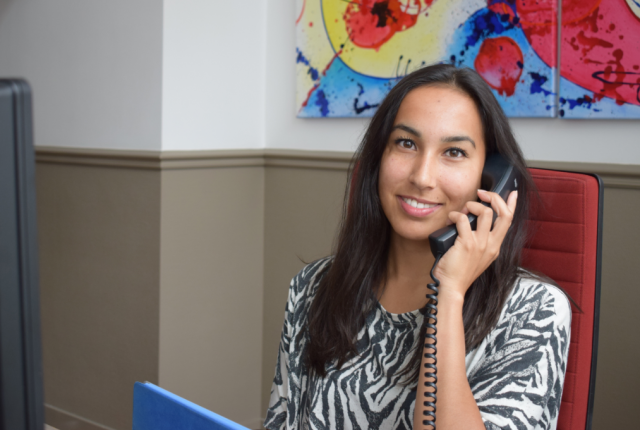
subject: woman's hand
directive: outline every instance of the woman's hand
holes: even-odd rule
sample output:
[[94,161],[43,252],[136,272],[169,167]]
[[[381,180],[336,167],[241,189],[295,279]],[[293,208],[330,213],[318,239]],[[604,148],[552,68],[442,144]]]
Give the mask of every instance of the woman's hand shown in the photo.
[[[458,235],[453,247],[443,256],[437,266],[434,274],[445,287],[440,290],[440,299],[447,297],[462,301],[467,290],[471,285],[499,255],[501,245],[512,222],[517,200],[517,191],[511,192],[506,203],[499,194],[478,189],[479,200],[490,203],[491,207],[487,207],[479,202],[467,202],[462,211],[453,211],[448,214],[451,222],[456,224]],[[477,229],[473,232],[466,213],[471,213],[477,215]],[[491,230],[494,210],[498,216]]]
[[[462,210],[449,213],[449,220],[456,225],[458,235],[454,244],[438,262],[434,275],[441,282],[438,298],[437,325],[438,338],[437,347],[437,418],[438,427],[445,429],[484,430],[485,426],[479,409],[467,379],[465,358],[466,354],[463,314],[464,295],[475,279],[498,257],[502,243],[511,224],[516,206],[517,193],[512,191],[506,202],[496,193],[478,190],[478,195],[481,201],[489,203],[489,208],[478,202],[467,202]],[[417,392],[414,414],[414,429],[425,429],[422,423],[428,407],[424,405],[427,392],[433,392],[432,388],[424,386],[428,379],[422,371],[419,377],[418,387],[427,387]],[[426,355],[430,350],[431,339],[426,339],[421,366],[432,364],[433,360]],[[476,230],[472,231],[467,215],[470,212],[478,217]],[[492,229],[493,214],[495,210],[497,217]],[[429,328],[427,333],[434,333]]]

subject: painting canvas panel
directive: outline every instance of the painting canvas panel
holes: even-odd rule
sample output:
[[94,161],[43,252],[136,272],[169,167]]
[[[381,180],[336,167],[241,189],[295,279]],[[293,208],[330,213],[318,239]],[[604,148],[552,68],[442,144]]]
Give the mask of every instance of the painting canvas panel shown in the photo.
[[557,0],[496,0],[492,1],[458,0],[296,0],[296,25],[297,108],[299,117],[347,117],[370,116],[388,92],[403,76],[427,64],[447,63],[474,68],[491,87],[509,117],[553,117],[556,113],[555,99],[557,52]]
[[559,116],[566,118],[640,118],[640,0],[563,0],[562,5],[561,50]]

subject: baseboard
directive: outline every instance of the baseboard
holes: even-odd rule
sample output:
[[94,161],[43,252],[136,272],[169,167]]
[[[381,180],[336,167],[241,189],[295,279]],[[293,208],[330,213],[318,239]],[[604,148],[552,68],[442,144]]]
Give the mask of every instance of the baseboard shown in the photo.
[[56,407],[46,404],[45,405],[45,423],[59,430],[116,430],[109,427],[105,426],[72,413],[68,412]]

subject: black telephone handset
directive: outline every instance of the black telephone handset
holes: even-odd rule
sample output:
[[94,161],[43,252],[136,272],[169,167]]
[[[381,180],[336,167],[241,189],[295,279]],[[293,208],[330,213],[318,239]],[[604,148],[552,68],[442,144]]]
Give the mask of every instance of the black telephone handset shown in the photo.
[[[432,363],[425,363],[425,375],[426,379],[425,386],[431,388],[432,392],[425,392],[424,406],[428,407],[424,414],[423,425],[435,430],[436,396],[437,388],[436,384],[437,378],[436,353],[437,335],[437,299],[439,282],[434,275],[435,268],[440,259],[455,243],[458,234],[455,224],[438,230],[429,236],[431,250],[436,259],[431,271],[431,278],[436,282],[428,284],[428,288],[434,292],[431,294],[427,294],[428,302],[425,316],[427,331],[425,340],[424,357],[431,359]],[[487,157],[481,178],[481,187],[485,190],[489,190],[498,194],[506,201],[510,193],[518,188],[518,175],[516,169],[499,154],[495,153]],[[477,222],[477,216],[469,213],[468,217],[472,230],[476,230]],[[493,222],[498,217],[494,211]],[[480,202],[487,207],[490,203]]]

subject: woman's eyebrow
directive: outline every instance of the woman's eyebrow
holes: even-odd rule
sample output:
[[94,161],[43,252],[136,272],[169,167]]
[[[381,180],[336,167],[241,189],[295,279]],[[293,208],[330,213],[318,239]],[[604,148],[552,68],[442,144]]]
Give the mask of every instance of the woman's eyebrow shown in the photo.
[[392,131],[398,129],[400,129],[414,135],[419,138],[421,137],[421,136],[420,132],[406,125],[402,124],[396,124],[392,129]]
[[474,141],[470,137],[462,135],[458,135],[460,136],[451,136],[445,137],[441,139],[441,142],[446,143],[468,141],[472,144],[475,149],[476,145]]

